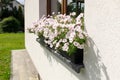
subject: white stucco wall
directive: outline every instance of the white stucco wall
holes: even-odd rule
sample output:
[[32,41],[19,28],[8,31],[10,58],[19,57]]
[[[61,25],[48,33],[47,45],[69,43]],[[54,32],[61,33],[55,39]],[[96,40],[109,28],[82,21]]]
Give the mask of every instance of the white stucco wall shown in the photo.
[[31,0],[25,0],[25,25],[26,27],[25,28],[29,27],[31,24],[37,20],[39,20],[40,16],[40,11],[39,0],[33,0],[35,1]]
[[[51,54],[39,44],[36,40],[36,35],[26,32],[25,38],[26,40],[26,48],[28,51],[40,75],[42,79],[43,80],[119,80],[120,76],[120,66],[119,68],[120,62],[120,48],[120,14],[120,1],[118,0],[85,0],[85,27],[90,37],[87,41],[84,54],[84,60],[85,68],[81,70],[82,71],[78,74],[76,73],[62,62],[54,56]],[[41,15],[46,14],[46,5],[43,4],[46,0],[36,0],[25,0],[25,26],[27,27],[34,21],[38,19]],[[40,6],[39,4],[40,2]]]
[[85,0],[85,19],[86,29],[90,37],[89,42],[89,46],[87,49],[87,53],[85,57],[86,59],[85,58],[86,69],[91,71],[88,72],[88,73],[90,80],[119,80],[120,78],[120,66],[119,68],[120,62],[120,0]]

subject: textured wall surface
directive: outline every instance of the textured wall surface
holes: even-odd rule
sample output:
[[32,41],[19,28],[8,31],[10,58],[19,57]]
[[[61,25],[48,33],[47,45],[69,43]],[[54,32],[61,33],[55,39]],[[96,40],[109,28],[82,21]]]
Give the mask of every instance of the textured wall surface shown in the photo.
[[[25,28],[30,27],[31,24],[36,21],[40,18],[40,16],[44,15],[42,14],[40,14],[40,9],[41,8],[39,4],[40,4],[39,0],[33,0],[35,1],[31,0],[25,0]],[[45,5],[42,6],[45,7]],[[43,12],[41,12],[41,13],[45,13]]]
[[85,18],[86,30],[88,33],[90,37],[88,41],[88,46],[86,49],[86,54],[85,58],[86,69],[89,71],[87,72],[90,79],[91,80],[118,80],[120,77],[120,66],[119,68],[120,62],[120,0],[86,0],[85,3]]
[[[85,68],[81,70],[82,71],[78,74],[68,67],[58,59],[54,56],[52,55],[45,49],[36,41],[37,36],[34,35],[27,32],[26,33],[26,48],[28,51],[40,75],[43,80],[119,80],[120,76],[120,66],[119,68],[120,62],[120,16],[120,0],[85,0],[85,28],[89,35],[89,37],[86,44],[84,55],[84,60]],[[34,21],[40,18],[42,16],[40,15],[46,14],[46,5],[44,5],[46,0],[36,0],[25,0],[25,21],[26,27],[28,26]]]

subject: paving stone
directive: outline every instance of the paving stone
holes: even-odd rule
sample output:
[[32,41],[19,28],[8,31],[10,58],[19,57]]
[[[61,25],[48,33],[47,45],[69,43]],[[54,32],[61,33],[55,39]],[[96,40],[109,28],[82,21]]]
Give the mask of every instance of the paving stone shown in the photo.
[[25,49],[21,49],[23,50],[14,50],[10,51],[12,52],[12,56],[11,59],[12,57],[11,68],[11,79],[9,80],[39,80],[38,75],[38,73],[34,66],[32,62],[32,60],[31,60],[29,55]]

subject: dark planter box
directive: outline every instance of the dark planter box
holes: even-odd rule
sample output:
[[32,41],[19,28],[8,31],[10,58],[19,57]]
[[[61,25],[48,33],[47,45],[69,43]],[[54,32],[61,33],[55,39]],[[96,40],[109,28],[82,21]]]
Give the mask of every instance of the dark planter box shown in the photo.
[[37,38],[36,40],[41,43],[44,44],[45,44],[44,39],[46,38],[42,37],[39,37],[41,38]]
[[59,51],[59,55],[60,54],[64,57],[68,59],[74,64],[83,64],[83,49],[77,49],[77,51],[71,55],[69,55],[64,51]]
[[71,60],[69,55],[64,51],[58,51],[59,54],[64,57],[70,60]]
[[77,52],[71,55],[70,56],[71,62],[75,64],[83,64],[83,49],[79,49],[76,51]]
[[72,68],[75,72],[79,73],[81,68],[84,68],[83,59],[83,51],[84,53],[83,49],[79,49],[76,51],[77,52],[71,55],[69,55],[64,51],[57,51],[57,52],[56,54],[55,49],[51,48],[47,45],[45,44],[44,39],[45,38],[37,38],[36,41],[37,41],[43,46],[46,48],[57,57],[61,60],[67,65]]

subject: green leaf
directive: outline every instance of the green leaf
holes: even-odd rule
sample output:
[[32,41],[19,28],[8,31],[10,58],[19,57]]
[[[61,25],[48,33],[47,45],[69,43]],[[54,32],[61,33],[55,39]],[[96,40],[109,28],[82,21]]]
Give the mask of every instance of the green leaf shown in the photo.
[[76,52],[77,48],[77,46],[76,48],[72,42],[69,46],[68,52],[66,52],[70,55],[74,54]]

